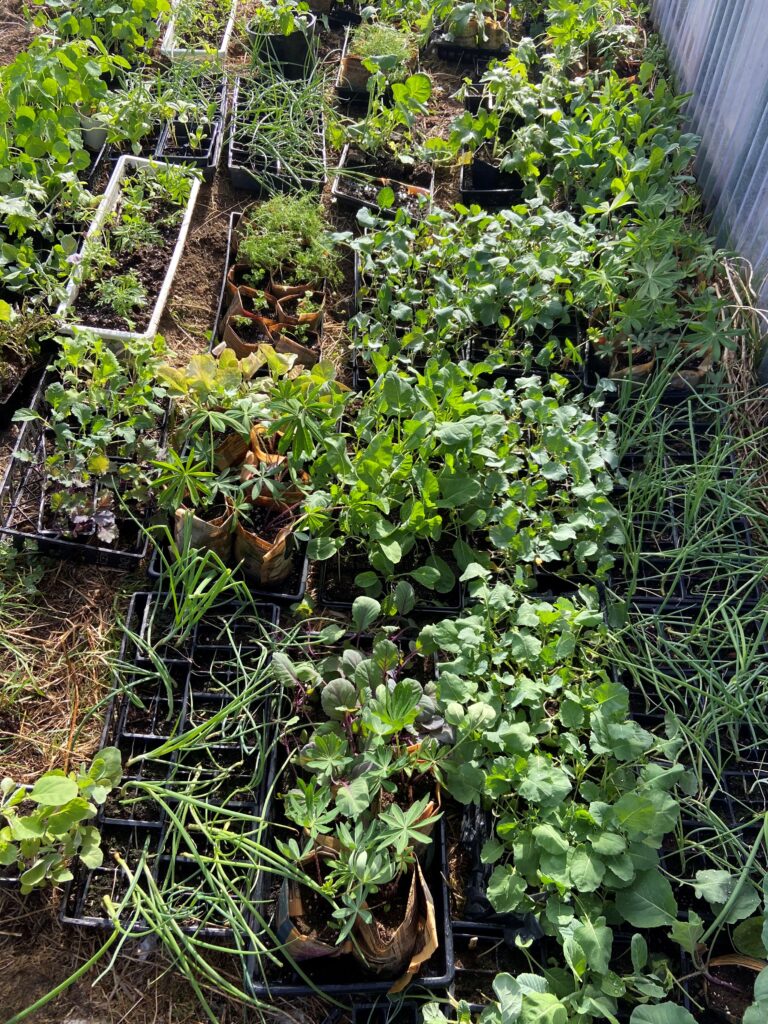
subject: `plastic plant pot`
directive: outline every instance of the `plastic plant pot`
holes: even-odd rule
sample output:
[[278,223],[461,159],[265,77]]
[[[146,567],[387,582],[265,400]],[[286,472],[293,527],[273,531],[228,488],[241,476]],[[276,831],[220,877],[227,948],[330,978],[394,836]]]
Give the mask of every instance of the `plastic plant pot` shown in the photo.
[[[64,320],[59,329],[61,333],[72,334],[79,330],[93,330],[105,339],[129,344],[134,340],[151,338],[156,335],[185,243],[201,184],[198,179],[191,183],[190,195],[180,226],[173,252],[144,330],[134,331],[101,328],[97,326],[89,327],[73,320],[70,310],[74,307],[81,287],[79,270],[76,266],[66,287],[66,296],[57,309],[56,315]],[[86,240],[98,235],[119,203],[121,181],[127,174],[140,169],[153,169],[153,161],[125,156],[119,159],[105,191],[104,195],[86,235]]]
[[327,16],[329,27],[336,29],[359,25],[363,19],[359,9],[354,0],[349,3],[341,2],[341,0],[333,0],[330,12]]
[[303,14],[305,23],[286,35],[281,33],[267,33],[260,31],[256,23],[258,19],[253,19],[248,23],[246,31],[253,48],[253,60],[279,67],[284,77],[293,80],[309,77],[313,72],[316,62],[316,43],[314,37],[316,18],[314,14]]
[[525,188],[524,180],[515,172],[506,173],[501,171],[492,163],[475,154],[470,165],[462,164],[460,171],[460,190],[463,202],[468,205],[475,204],[485,208],[513,207],[522,201]]

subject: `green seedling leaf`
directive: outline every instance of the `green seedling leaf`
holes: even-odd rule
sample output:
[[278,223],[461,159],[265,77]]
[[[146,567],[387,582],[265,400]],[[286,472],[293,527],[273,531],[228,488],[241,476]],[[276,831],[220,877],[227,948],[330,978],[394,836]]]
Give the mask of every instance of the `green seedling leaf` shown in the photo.
[[374,623],[381,613],[381,604],[376,600],[372,598],[364,596],[359,596],[353,602],[351,615],[353,624],[357,632],[362,632]]
[[636,928],[649,928],[673,925],[677,912],[677,905],[672,888],[668,880],[657,870],[653,869],[639,874],[631,888],[619,890],[616,895],[616,907],[623,918]]
[[750,918],[742,922],[734,928],[732,936],[734,946],[738,952],[754,958],[765,959],[768,954],[763,939],[762,933],[764,921],[762,916]]
[[386,186],[380,189],[376,197],[376,204],[382,209],[389,209],[393,207],[396,198],[394,190],[390,186]]
[[666,1002],[654,1006],[648,1005],[639,1006],[634,1009],[630,1018],[630,1024],[696,1024],[696,1020],[688,1010],[676,1004]]
[[341,721],[350,713],[356,709],[358,698],[357,691],[354,685],[346,679],[340,678],[330,682],[322,689],[321,702],[323,710],[329,719]]
[[29,795],[30,799],[39,804],[47,806],[61,806],[76,798],[79,792],[77,782],[73,779],[67,777],[63,774],[48,773],[37,781]]

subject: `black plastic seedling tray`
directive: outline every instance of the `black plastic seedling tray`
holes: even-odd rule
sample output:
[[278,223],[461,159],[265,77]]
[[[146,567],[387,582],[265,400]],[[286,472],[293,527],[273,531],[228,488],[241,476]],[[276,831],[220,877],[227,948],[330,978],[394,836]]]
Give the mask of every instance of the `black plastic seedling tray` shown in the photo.
[[463,204],[469,205],[475,204],[484,209],[511,208],[523,202],[525,184],[522,178],[515,172],[506,173],[495,170],[488,165],[488,170],[480,177],[481,168],[485,169],[485,162],[473,158],[471,167],[466,164],[461,164],[459,186]]
[[225,77],[212,94],[217,98],[217,113],[206,127],[200,143],[196,145],[190,145],[190,138],[199,126],[193,122],[167,121],[161,130],[155,151],[155,158],[170,163],[183,163],[194,167],[201,172],[204,181],[211,183],[218,166],[223,144],[228,92],[227,80]]
[[[54,528],[45,526],[45,504],[49,484],[45,464],[48,436],[41,420],[26,422],[22,425],[7,469],[0,485],[0,533],[12,539],[17,550],[31,544],[42,554],[55,558],[75,561],[110,569],[129,571],[137,569],[149,550],[149,535],[147,531],[154,514],[152,509],[141,510],[135,517],[122,509],[117,493],[114,500],[116,519],[123,534],[122,541],[111,547],[100,544],[96,538],[70,539]],[[51,372],[46,372],[39,383],[31,403],[32,409],[44,411],[46,389],[56,376]],[[107,484],[94,484],[94,496]],[[159,426],[164,436],[167,424],[165,419]]]
[[[228,648],[227,633],[228,623],[234,635],[248,626],[251,631],[253,648],[263,646],[263,635],[260,631],[273,632],[279,623],[280,610],[276,604],[254,603],[253,608],[224,601],[212,608],[189,632],[180,642],[163,642],[172,634],[171,606],[166,604],[166,596],[160,591],[139,591],[132,596],[126,618],[126,627],[120,654],[121,662],[150,672],[155,663],[143,648],[132,639],[133,634],[152,650],[155,658],[160,658],[171,672],[182,673],[185,666],[196,664],[201,652],[209,658],[210,650]],[[244,614],[247,624],[240,618]]]
[[[109,896],[116,905],[126,894],[130,883],[127,875],[111,856],[112,849],[120,851],[130,868],[134,869],[140,861],[145,847],[153,876],[156,871],[156,855],[162,839],[162,828],[148,826],[115,825],[104,828],[102,842],[104,861],[102,867],[88,870],[78,859],[72,863],[73,878],[66,886],[61,914],[61,922],[89,928],[110,929],[114,926],[102,901],[103,896]],[[132,920],[134,912],[129,902],[121,919],[121,927],[134,931],[146,930],[146,924],[141,920]]]
[[[384,995],[391,988],[394,979],[379,979],[367,972],[350,956],[301,962],[302,969],[312,981],[312,985],[303,980],[287,962],[274,978],[265,979],[259,969],[259,960],[253,955],[249,969],[251,992],[257,997],[266,999],[311,996],[319,990],[331,997],[352,997]],[[413,987],[431,991],[443,988],[451,983],[454,973],[454,954],[447,883],[447,859],[444,822],[440,818],[433,839],[435,854],[432,863],[423,870],[434,900],[437,930],[440,942],[438,949],[413,980]],[[256,902],[267,899],[265,891],[272,877],[261,874],[256,880],[254,898]]]
[[325,124],[322,114],[317,134],[318,152],[321,156],[322,175],[318,178],[309,177],[296,181],[279,160],[269,160],[265,157],[256,161],[252,152],[237,140],[238,128],[243,115],[243,106],[241,100],[242,80],[238,78],[235,82],[233,93],[228,153],[228,171],[233,187],[261,196],[282,192],[290,192],[300,188],[306,191],[321,190],[327,179],[327,160],[325,134]]
[[11,388],[0,401],[0,429],[6,429],[12,421],[13,416],[17,410],[28,405],[30,399],[39,387],[44,371],[41,360],[36,362],[21,371]]
[[227,167],[231,183],[234,188],[260,196],[267,195],[280,191],[279,180],[279,162],[265,159],[257,164],[249,151],[236,140],[240,102],[241,78],[236,78],[232,98],[232,112],[229,131]]
[[[350,148],[348,144],[343,149],[339,163],[338,172],[333,179],[332,196],[341,208],[356,212],[364,208],[370,210],[380,217],[393,218],[402,205],[396,202],[391,208],[382,208],[373,200],[357,194],[349,186],[344,172],[349,170]],[[417,219],[422,215],[422,210],[428,212],[432,204],[434,191],[434,170],[432,170],[427,181],[422,185],[394,179],[385,179],[378,173],[374,158],[366,158],[371,162],[355,165],[354,174],[364,180],[373,184],[377,193],[387,185],[396,186],[412,196],[424,194],[423,207],[415,208],[411,211],[411,216]]]

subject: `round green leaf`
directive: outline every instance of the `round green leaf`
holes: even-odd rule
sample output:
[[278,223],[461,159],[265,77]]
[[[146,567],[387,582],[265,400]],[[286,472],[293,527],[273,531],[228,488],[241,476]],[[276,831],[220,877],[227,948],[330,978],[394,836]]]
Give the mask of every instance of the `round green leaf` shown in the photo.
[[696,1020],[689,1011],[678,1005],[668,1002],[655,1005],[647,1005],[639,1006],[634,1009],[630,1019],[630,1024],[696,1024]]
[[60,806],[77,797],[79,791],[76,781],[65,776],[46,775],[37,781],[30,794],[30,799],[39,804],[50,806]]

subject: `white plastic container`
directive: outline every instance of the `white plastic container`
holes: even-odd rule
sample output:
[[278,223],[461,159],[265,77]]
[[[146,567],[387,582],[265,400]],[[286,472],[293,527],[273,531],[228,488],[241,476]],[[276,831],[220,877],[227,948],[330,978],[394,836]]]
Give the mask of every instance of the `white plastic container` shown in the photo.
[[100,122],[90,116],[80,113],[80,119],[82,134],[83,144],[91,152],[98,153],[105,145],[107,138],[107,128],[101,126]]
[[[81,330],[90,330],[105,339],[126,342],[134,340],[152,338],[157,332],[184,246],[201,184],[200,180],[193,180],[190,195],[170,262],[153,308],[147,327],[142,331],[125,331],[102,328],[70,322],[62,324],[59,332],[70,335]],[[117,205],[120,195],[120,182],[126,174],[143,167],[171,166],[158,161],[124,155],[117,161],[115,169],[106,188],[104,195],[86,235],[86,243],[94,235],[100,232],[109,214]],[[64,317],[75,303],[81,287],[81,269],[75,266],[66,288],[66,297],[60,304],[56,312],[57,317]]]
[[172,14],[161,43],[160,54],[168,60],[218,60],[223,62],[227,55],[229,45],[234,28],[237,4],[237,0],[232,0],[232,8],[218,50],[214,52],[201,49],[187,49],[177,45],[175,31],[175,18]]

